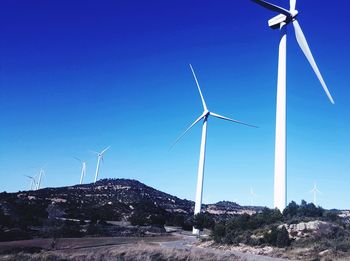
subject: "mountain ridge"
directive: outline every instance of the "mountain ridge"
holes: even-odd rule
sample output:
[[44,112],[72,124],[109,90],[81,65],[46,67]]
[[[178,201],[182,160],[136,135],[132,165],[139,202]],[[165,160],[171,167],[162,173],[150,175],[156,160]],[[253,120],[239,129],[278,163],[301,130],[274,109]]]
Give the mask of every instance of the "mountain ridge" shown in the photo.
[[[101,179],[95,183],[81,184],[70,186],[51,188],[44,188],[37,190],[21,191],[12,193],[0,192],[0,208],[11,208],[11,204],[20,203],[31,205],[35,202],[43,206],[47,206],[54,203],[64,209],[66,218],[86,218],[94,211],[102,210],[107,213],[106,218],[110,218],[113,220],[127,220],[132,214],[137,206],[142,203],[146,203],[162,211],[172,214],[176,213],[188,216],[192,215],[194,207],[194,202],[190,200],[180,198],[154,188],[134,179],[128,179],[121,178],[117,179]],[[218,215],[232,215],[246,213],[251,214],[262,208],[258,207],[243,207],[236,203],[227,201],[220,201],[214,204],[202,204],[203,211]],[[6,211],[11,213],[11,210]]]

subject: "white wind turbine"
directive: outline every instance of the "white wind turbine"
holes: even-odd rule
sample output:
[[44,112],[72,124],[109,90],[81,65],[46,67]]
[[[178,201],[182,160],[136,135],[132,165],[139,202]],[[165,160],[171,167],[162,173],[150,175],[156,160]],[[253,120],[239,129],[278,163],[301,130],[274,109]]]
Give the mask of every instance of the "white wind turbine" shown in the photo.
[[[190,63],[190,67],[195,81],[202,101],[203,108],[203,112],[185,131],[182,135],[181,134],[174,143],[173,146],[196,124],[203,119],[202,132],[202,136],[201,140],[200,153],[198,169],[197,185],[195,203],[194,215],[195,215],[201,212],[202,199],[203,183],[204,170],[205,160],[206,140],[207,128],[207,124],[209,116],[212,116],[221,119],[253,127],[257,127],[252,125],[251,125],[217,114],[209,111],[203,96],[196,76],[193,68]],[[194,228],[193,229],[193,234],[199,234],[199,230]]]
[[40,189],[42,177],[44,174],[44,170],[42,167],[39,172],[37,184],[35,185],[37,185],[36,190]]
[[27,175],[23,175],[30,179],[30,188],[29,186],[30,189],[28,190],[33,190],[35,188],[36,182],[34,177]]
[[316,207],[317,205],[317,196],[318,192],[320,194],[322,194],[321,191],[318,190],[316,182],[315,181],[313,189],[309,192],[312,193],[313,193],[313,203]]
[[111,147],[109,146],[107,147],[100,152],[93,152],[98,156],[97,160],[97,164],[95,176],[94,182],[96,183],[99,173],[100,165],[101,160],[103,160],[104,153]]
[[86,161],[84,161],[76,157],[74,157],[76,160],[82,163],[82,166],[80,180],[80,184],[82,184],[85,176],[86,174]]
[[296,5],[296,0],[290,0],[290,11],[262,0],[251,0],[254,2],[270,10],[281,13],[268,21],[269,26],[273,29],[280,29],[281,34],[279,46],[278,72],[277,89],[276,119],[275,146],[274,186],[274,207],[279,209],[281,212],[286,206],[286,155],[286,49],[287,25],[291,23],[294,25],[296,39],[301,49],[309,62],[327,95],[330,101],[334,104],[333,99],[325,83],[313,57],[305,37],[299,24],[296,18],[299,12],[295,9]]

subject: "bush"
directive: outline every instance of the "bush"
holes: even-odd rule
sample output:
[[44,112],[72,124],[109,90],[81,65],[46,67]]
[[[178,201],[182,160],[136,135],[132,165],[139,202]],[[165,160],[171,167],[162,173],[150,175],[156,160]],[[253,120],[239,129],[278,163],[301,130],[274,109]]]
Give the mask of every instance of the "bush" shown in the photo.
[[157,215],[151,215],[149,220],[150,220],[149,224],[151,225],[163,227],[164,226],[166,221],[165,216],[160,214],[155,214]]
[[166,214],[167,214],[165,210],[161,208],[156,206],[153,202],[145,201],[134,206],[134,211],[129,220],[130,221],[132,225],[137,226],[155,225],[156,226],[164,226],[166,219]]
[[278,232],[277,227],[274,226],[270,231],[265,232],[263,238],[265,243],[267,243],[267,244],[275,246],[276,245]]
[[2,255],[11,255],[19,253],[27,253],[32,254],[41,252],[44,249],[40,247],[33,247],[27,246],[29,247],[13,247],[15,248],[1,250],[0,253]]
[[187,231],[191,231],[193,227],[193,216],[191,216],[185,219],[183,224],[182,229]]
[[3,241],[10,241],[23,240],[30,239],[32,238],[30,234],[27,232],[18,228],[13,228],[15,229],[10,229],[5,231],[2,229],[0,229],[0,242]]
[[142,226],[146,225],[147,221],[147,220],[146,216],[141,213],[136,212],[136,213],[133,214],[129,219],[129,220],[131,224],[131,225],[136,226]]
[[216,224],[215,224],[211,235],[214,241],[218,243],[222,243],[224,238],[225,238],[226,234],[226,227],[224,223],[218,223]]
[[167,219],[166,224],[170,226],[175,226],[182,227],[184,223],[185,219],[185,216],[182,214],[172,214],[170,215],[169,215]]
[[211,229],[214,227],[215,223],[215,222],[211,215],[207,213],[199,213],[195,215],[193,220],[193,224],[195,228],[201,230],[201,232],[204,228]]
[[59,237],[64,237],[68,238],[79,237],[83,236],[83,234],[80,230],[80,224],[72,221],[66,221],[60,228],[57,232]]

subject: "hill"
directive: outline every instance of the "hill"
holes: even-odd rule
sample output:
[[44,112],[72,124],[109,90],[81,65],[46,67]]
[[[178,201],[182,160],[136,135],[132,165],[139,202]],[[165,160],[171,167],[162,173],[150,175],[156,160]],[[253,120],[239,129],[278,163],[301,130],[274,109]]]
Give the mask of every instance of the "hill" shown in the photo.
[[[133,225],[146,225],[161,226],[165,224],[175,225],[190,229],[193,223],[185,221],[193,217],[194,202],[186,199],[181,199],[148,186],[136,180],[124,179],[104,179],[94,183],[55,188],[48,188],[32,191],[21,191],[17,193],[0,193],[0,230],[5,231],[16,231],[13,239],[45,235],[44,228],[48,226],[48,220],[65,220],[83,223],[89,222],[94,224],[109,221],[129,222]],[[215,216],[226,217],[238,214],[253,213],[260,209],[256,207],[244,207],[232,202],[223,201],[215,204],[203,205],[203,210]]]

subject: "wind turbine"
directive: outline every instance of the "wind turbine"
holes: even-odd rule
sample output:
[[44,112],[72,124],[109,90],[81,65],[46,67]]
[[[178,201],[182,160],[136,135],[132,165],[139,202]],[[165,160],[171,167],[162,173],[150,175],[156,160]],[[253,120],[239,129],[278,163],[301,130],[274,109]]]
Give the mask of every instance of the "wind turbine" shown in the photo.
[[[206,139],[207,130],[207,126],[209,115],[217,118],[252,127],[256,127],[257,126],[250,125],[237,120],[232,119],[215,113],[209,111],[207,107],[206,103],[202,94],[200,86],[193,68],[190,63],[190,68],[197,86],[201,99],[203,108],[203,112],[177,139],[174,143],[172,147],[195,125],[200,121],[203,120],[202,131],[202,136],[201,140],[200,153],[198,169],[197,185],[196,192],[195,204],[194,215],[195,215],[201,212],[202,199],[203,185],[203,181],[205,161]],[[193,234],[199,235],[199,230],[194,228],[193,229]]]
[[111,147],[109,146],[107,147],[100,152],[94,152],[98,157],[97,161],[97,165],[96,170],[94,182],[96,183],[99,173],[100,163],[101,159],[103,160],[104,153]]
[[34,177],[27,175],[23,175],[30,179],[30,189],[28,190],[33,190],[35,187],[36,182]]
[[279,50],[278,69],[277,92],[276,117],[275,144],[274,186],[274,207],[279,209],[281,212],[286,206],[286,127],[286,55],[287,25],[291,23],[294,25],[296,39],[300,47],[310,64],[320,82],[330,101],[334,104],[333,99],[329,91],[317,66],[301,28],[297,20],[298,11],[296,9],[296,0],[290,0],[290,9],[288,10],[262,0],[251,0],[254,2],[268,9],[280,13],[268,21],[268,25],[273,29],[280,29],[281,36],[280,37]]
[[322,192],[318,190],[317,185],[318,184],[314,183],[314,187],[313,188],[310,192],[311,193],[313,193],[313,203],[316,207],[317,205],[317,193],[323,194],[321,193]]
[[80,179],[80,183],[81,185],[86,174],[86,162],[81,160],[82,159],[80,159],[76,157],[74,157],[76,160],[82,163],[82,166]]
[[44,169],[42,167],[39,172],[38,180],[36,190],[40,189],[42,177],[44,173]]

